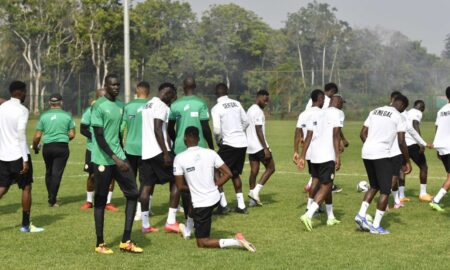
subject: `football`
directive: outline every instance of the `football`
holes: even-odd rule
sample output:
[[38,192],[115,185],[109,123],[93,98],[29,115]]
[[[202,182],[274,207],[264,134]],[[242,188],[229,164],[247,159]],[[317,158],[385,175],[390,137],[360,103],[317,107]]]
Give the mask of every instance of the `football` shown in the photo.
[[367,181],[363,180],[359,182],[358,181],[357,188],[357,192],[367,192],[370,187],[369,183]]

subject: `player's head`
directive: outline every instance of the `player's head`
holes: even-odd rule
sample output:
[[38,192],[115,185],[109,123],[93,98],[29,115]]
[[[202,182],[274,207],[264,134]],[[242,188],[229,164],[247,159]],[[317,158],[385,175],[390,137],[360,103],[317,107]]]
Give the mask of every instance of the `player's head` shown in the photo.
[[184,138],[184,140],[185,144],[189,147],[196,146],[198,145],[199,137],[199,130],[197,127],[193,126],[190,126],[185,129]]
[[449,85],[446,89],[446,96],[449,101],[450,101],[450,87]]
[[164,82],[166,83],[162,83],[158,88],[158,95],[161,100],[169,106],[170,106],[172,102],[176,100],[177,97],[176,88],[172,83]]
[[217,97],[221,97],[227,95],[228,95],[228,88],[226,84],[224,83],[220,83],[216,85],[215,89],[215,93]]
[[426,111],[425,110],[425,104],[423,100],[416,100],[414,103],[414,108],[422,112]]
[[137,97],[140,98],[148,98],[148,97],[150,93],[150,85],[149,83],[145,81],[142,81],[137,84],[135,92]]
[[188,77],[186,77],[183,81],[183,88],[185,95],[192,94],[193,92],[196,88],[196,82],[194,78],[190,76]]
[[327,83],[324,87],[324,94],[330,97],[338,93],[338,87],[335,83],[331,82],[329,83]]
[[52,93],[48,101],[51,108],[60,108],[62,107],[63,97],[58,93]]
[[13,81],[9,86],[9,90],[11,97],[19,99],[22,102],[20,103],[24,103],[26,96],[27,88],[26,90],[26,85],[24,82],[20,81]]
[[334,107],[341,110],[343,107],[344,102],[345,102],[341,95],[337,94],[335,95],[333,95],[330,99],[330,107]]
[[409,105],[409,101],[407,97],[401,94],[395,97],[393,101],[392,106],[398,110],[401,114]]
[[317,107],[322,108],[324,103],[324,93],[323,91],[319,89],[316,89],[312,91],[310,97],[312,101],[313,105],[313,106]]
[[120,91],[120,84],[118,76],[115,74],[108,74],[105,78],[104,83],[104,87],[106,91],[107,94],[112,97],[116,97],[119,95]]
[[390,98],[390,104],[392,105],[394,100],[397,96],[402,95],[402,93],[398,91],[393,91],[392,93],[391,91]]
[[268,91],[263,89],[264,90],[259,90],[256,95],[256,103],[260,108],[264,109],[267,105],[269,101],[269,95]]

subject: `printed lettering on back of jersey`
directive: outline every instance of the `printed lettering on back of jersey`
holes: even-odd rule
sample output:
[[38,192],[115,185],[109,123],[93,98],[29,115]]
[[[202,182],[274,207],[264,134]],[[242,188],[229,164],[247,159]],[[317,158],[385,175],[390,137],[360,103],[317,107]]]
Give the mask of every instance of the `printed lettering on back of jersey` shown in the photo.
[[238,107],[237,104],[233,102],[228,102],[230,103],[224,103],[222,104],[225,109],[231,108]]
[[190,168],[186,168],[187,173],[188,172],[192,172],[195,171],[195,167],[188,167]]

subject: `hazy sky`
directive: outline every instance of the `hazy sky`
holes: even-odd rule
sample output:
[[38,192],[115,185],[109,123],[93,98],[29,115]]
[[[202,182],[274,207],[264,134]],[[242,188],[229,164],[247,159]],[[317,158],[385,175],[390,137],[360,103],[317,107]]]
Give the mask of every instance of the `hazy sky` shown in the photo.
[[[450,33],[450,22],[449,18],[450,6],[450,0],[340,0],[334,0],[320,1],[318,2],[326,2],[338,9],[337,14],[339,19],[349,22],[352,27],[368,27],[373,28],[377,26],[390,30],[398,30],[413,40],[422,40],[422,44],[427,48],[429,52],[440,55],[444,47],[444,40],[446,35]],[[306,0],[181,0],[190,3],[194,11],[198,16],[212,4],[216,4],[235,3],[245,8],[253,11],[265,21],[274,28],[282,28],[287,17],[287,13],[291,13],[296,11],[301,7],[312,1]]]

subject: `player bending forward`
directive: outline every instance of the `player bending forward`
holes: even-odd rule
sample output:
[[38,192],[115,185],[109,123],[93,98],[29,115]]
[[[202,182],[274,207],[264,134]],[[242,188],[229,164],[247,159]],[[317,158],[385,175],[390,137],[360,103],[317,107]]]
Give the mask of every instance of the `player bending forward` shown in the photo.
[[[243,247],[252,252],[256,252],[256,248],[249,242],[244,237],[241,233],[236,233],[235,238],[227,239],[214,239],[210,238],[210,234],[213,210],[218,206],[221,196],[218,187],[226,183],[232,176],[230,169],[225,164],[218,154],[212,150],[203,148],[198,146],[199,138],[199,129],[195,127],[191,126],[186,128],[184,138],[185,143],[188,149],[175,157],[174,164],[174,169],[175,181],[178,189],[183,192],[190,192],[193,205],[193,216],[198,247],[205,248]],[[221,172],[221,176],[215,183],[214,178],[214,170],[216,167]],[[180,230],[183,235],[185,229],[184,224],[180,224]]]

